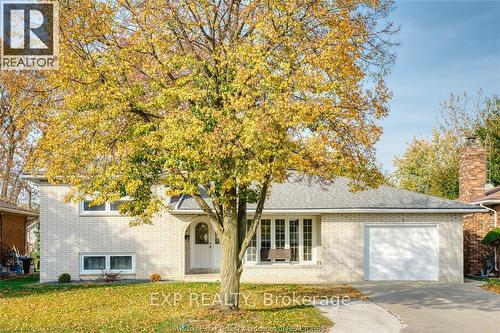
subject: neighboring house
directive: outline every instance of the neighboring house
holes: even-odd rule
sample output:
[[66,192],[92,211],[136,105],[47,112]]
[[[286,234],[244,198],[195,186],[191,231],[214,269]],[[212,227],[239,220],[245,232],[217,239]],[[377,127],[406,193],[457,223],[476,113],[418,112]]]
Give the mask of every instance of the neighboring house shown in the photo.
[[28,235],[28,231],[31,225],[36,222],[38,215],[38,211],[21,207],[2,200],[0,200],[0,266],[6,265],[5,256],[15,247],[19,252],[22,255],[28,254],[29,250]]
[[[282,282],[307,283],[376,280],[424,280],[454,282],[463,282],[463,215],[486,211],[479,207],[411,192],[386,186],[355,193],[349,191],[349,179],[339,178],[329,185],[295,180],[281,184],[273,184],[256,236],[246,254],[242,280],[257,282]],[[41,282],[55,281],[61,273],[69,273],[75,279],[94,279],[104,270],[118,272],[124,277],[144,279],[157,272],[165,279],[184,279],[188,274],[218,271],[221,253],[219,242],[206,216],[190,196],[168,198],[172,211],[159,213],[150,225],[129,226],[130,218],[118,214],[118,202],[91,207],[88,202],[66,203],[64,199],[70,186],[49,184],[43,177],[27,178],[38,182],[40,190]],[[268,259],[269,249],[283,249],[286,259],[280,258]],[[249,205],[249,218],[254,207]]]
[[491,211],[466,215],[464,218],[464,272],[467,274],[480,275],[484,262],[484,256],[493,256],[493,249],[489,246],[485,246],[482,242],[485,235],[492,229],[498,225],[498,216],[500,213],[500,187],[494,187],[487,185],[487,152],[475,137],[471,137],[467,139],[466,146],[462,154],[460,164],[460,201],[467,203],[472,203],[486,207]]

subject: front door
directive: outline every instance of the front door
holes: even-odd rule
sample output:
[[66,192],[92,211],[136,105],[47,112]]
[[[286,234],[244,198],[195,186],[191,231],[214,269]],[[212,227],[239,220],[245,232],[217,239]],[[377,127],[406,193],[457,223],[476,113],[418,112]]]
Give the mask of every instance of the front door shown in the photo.
[[211,234],[209,225],[205,222],[199,222],[193,226],[191,231],[192,247],[192,268],[211,268],[212,264],[212,255],[210,235]]
[[220,242],[214,230],[208,222],[201,221],[191,226],[191,241],[192,251],[191,255],[192,261],[191,267],[198,269],[207,269],[218,270],[220,266],[221,251]]

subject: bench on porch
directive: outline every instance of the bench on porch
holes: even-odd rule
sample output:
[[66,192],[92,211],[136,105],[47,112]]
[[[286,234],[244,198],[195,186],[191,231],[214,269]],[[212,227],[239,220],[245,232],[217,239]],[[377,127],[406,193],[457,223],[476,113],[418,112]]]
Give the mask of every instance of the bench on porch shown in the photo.
[[260,252],[260,256],[261,260],[291,260],[291,250],[289,249],[261,249]]

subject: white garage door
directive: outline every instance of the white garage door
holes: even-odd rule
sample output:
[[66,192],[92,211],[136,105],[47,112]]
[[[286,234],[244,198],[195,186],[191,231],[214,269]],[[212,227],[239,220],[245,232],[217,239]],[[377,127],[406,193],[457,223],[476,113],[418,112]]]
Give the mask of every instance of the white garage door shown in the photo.
[[439,277],[439,240],[437,227],[434,225],[377,225],[377,226],[365,226],[365,276],[366,280],[424,280],[437,281]]

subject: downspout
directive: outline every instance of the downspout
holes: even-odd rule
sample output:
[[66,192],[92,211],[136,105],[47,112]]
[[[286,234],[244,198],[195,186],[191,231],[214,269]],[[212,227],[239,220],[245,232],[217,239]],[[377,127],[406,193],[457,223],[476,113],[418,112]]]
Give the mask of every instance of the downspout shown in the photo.
[[[493,212],[494,220],[494,228],[498,227],[497,226],[497,224],[498,218],[497,211],[491,208],[484,206],[483,202],[482,204],[481,202],[480,205],[481,207],[486,209],[489,211]],[[497,249],[496,251],[495,249],[494,254],[495,270],[498,271],[497,254]]]

